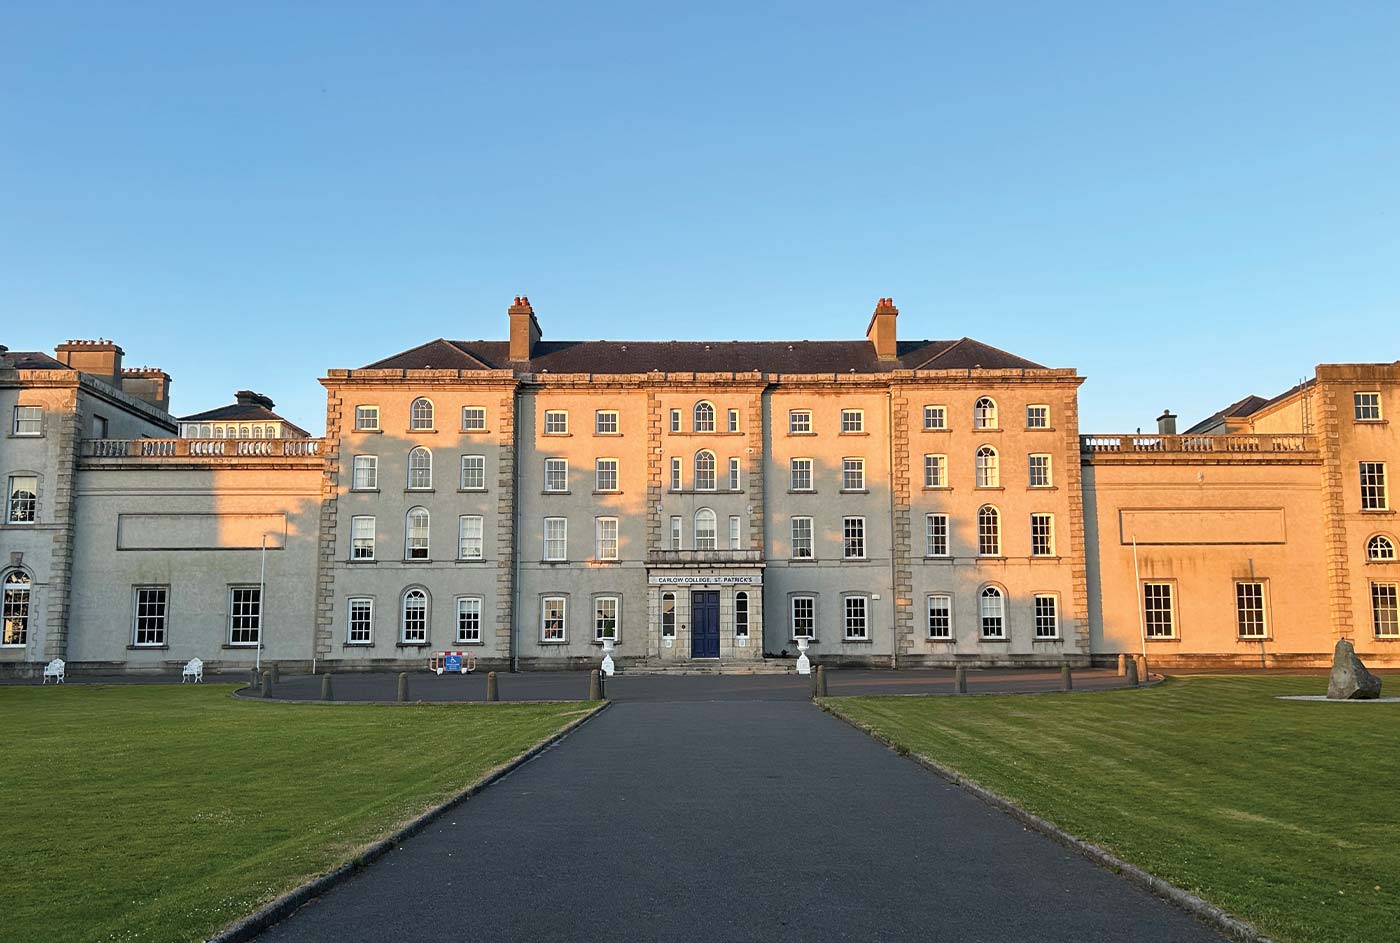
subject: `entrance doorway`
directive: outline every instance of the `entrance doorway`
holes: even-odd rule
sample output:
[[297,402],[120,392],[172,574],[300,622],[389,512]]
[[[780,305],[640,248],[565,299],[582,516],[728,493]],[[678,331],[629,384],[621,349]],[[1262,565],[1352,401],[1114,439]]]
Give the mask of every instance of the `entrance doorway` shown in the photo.
[[692,658],[719,658],[719,591],[692,591],[691,596],[691,628]]

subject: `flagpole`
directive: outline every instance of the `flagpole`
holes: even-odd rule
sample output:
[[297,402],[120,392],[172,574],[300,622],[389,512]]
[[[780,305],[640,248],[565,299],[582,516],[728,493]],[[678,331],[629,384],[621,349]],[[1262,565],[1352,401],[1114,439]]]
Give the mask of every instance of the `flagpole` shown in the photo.
[[1141,644],[1143,657],[1146,657],[1146,628],[1143,595],[1143,589],[1140,576],[1136,537],[1134,533],[1132,538],[1133,554],[1137,601],[1139,613]]
[[265,586],[266,532],[262,536],[260,556],[260,568],[258,610],[259,621],[258,626],[258,639],[255,657],[255,669],[260,673],[260,656],[263,645],[263,613],[265,609]]

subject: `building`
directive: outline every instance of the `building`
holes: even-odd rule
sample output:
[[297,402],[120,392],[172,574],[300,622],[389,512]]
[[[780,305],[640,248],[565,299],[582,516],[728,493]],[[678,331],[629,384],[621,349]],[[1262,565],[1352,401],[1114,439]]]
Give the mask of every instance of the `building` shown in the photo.
[[[169,377],[155,370],[131,376],[76,342],[45,354],[9,354],[0,369],[0,396],[17,429],[39,409],[42,435],[12,433],[3,464],[12,486],[3,538],[17,592],[5,596],[9,670],[31,672],[48,657],[66,657],[74,670],[160,670],[199,656],[214,668],[245,666],[256,657],[338,670],[418,666],[430,652],[472,646],[486,665],[551,668],[596,665],[602,638],[613,637],[623,666],[721,665],[733,671],[788,664],[801,637],[819,662],[878,666],[1087,664],[1143,651],[1158,665],[1325,664],[1335,639],[1349,636],[1369,661],[1397,664],[1395,528],[1385,474],[1400,457],[1386,418],[1400,409],[1400,364],[1320,366],[1314,379],[1276,398],[1246,397],[1182,435],[1165,413],[1155,435],[1079,435],[1077,376],[974,341],[900,340],[894,303],[881,298],[860,341],[632,342],[546,340],[528,298],[514,300],[504,341],[431,341],[356,369],[327,371],[326,436],[314,439],[273,412],[271,399],[242,390],[235,405],[175,420],[167,415]],[[61,482],[68,467],[64,499],[26,499],[34,477]],[[53,398],[44,384],[62,375],[78,396]]]

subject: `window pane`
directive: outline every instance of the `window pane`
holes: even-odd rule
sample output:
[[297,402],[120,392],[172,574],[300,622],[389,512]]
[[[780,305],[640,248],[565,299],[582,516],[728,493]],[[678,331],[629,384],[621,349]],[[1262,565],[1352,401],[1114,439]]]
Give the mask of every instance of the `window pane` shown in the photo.
[[1059,638],[1058,624],[1058,597],[1048,594],[1039,594],[1034,596],[1035,637],[1045,639]]
[[261,588],[254,586],[248,587],[233,587],[230,591],[229,639],[231,645],[255,645],[259,643],[261,616]]
[[935,639],[952,639],[952,614],[951,597],[946,595],[933,595],[928,597],[927,621],[928,637]]
[[1237,630],[1240,638],[1264,638],[1267,634],[1265,619],[1264,594],[1263,582],[1236,582]]
[[1174,636],[1173,587],[1168,583],[1144,583],[1144,612],[1147,637],[1169,638]]

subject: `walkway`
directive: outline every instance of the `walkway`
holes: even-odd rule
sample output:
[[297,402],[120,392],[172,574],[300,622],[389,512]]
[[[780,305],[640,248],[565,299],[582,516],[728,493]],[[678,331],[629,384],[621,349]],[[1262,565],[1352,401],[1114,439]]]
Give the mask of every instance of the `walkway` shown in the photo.
[[627,684],[613,683],[618,702],[554,747],[473,798],[356,876],[263,934],[264,943],[379,943],[384,940],[619,941],[955,940],[964,941],[1166,941],[1219,943],[1220,937],[1174,908],[1054,844],[775,685],[725,700],[688,698],[685,682],[751,679],[662,679],[677,699],[626,699]]

